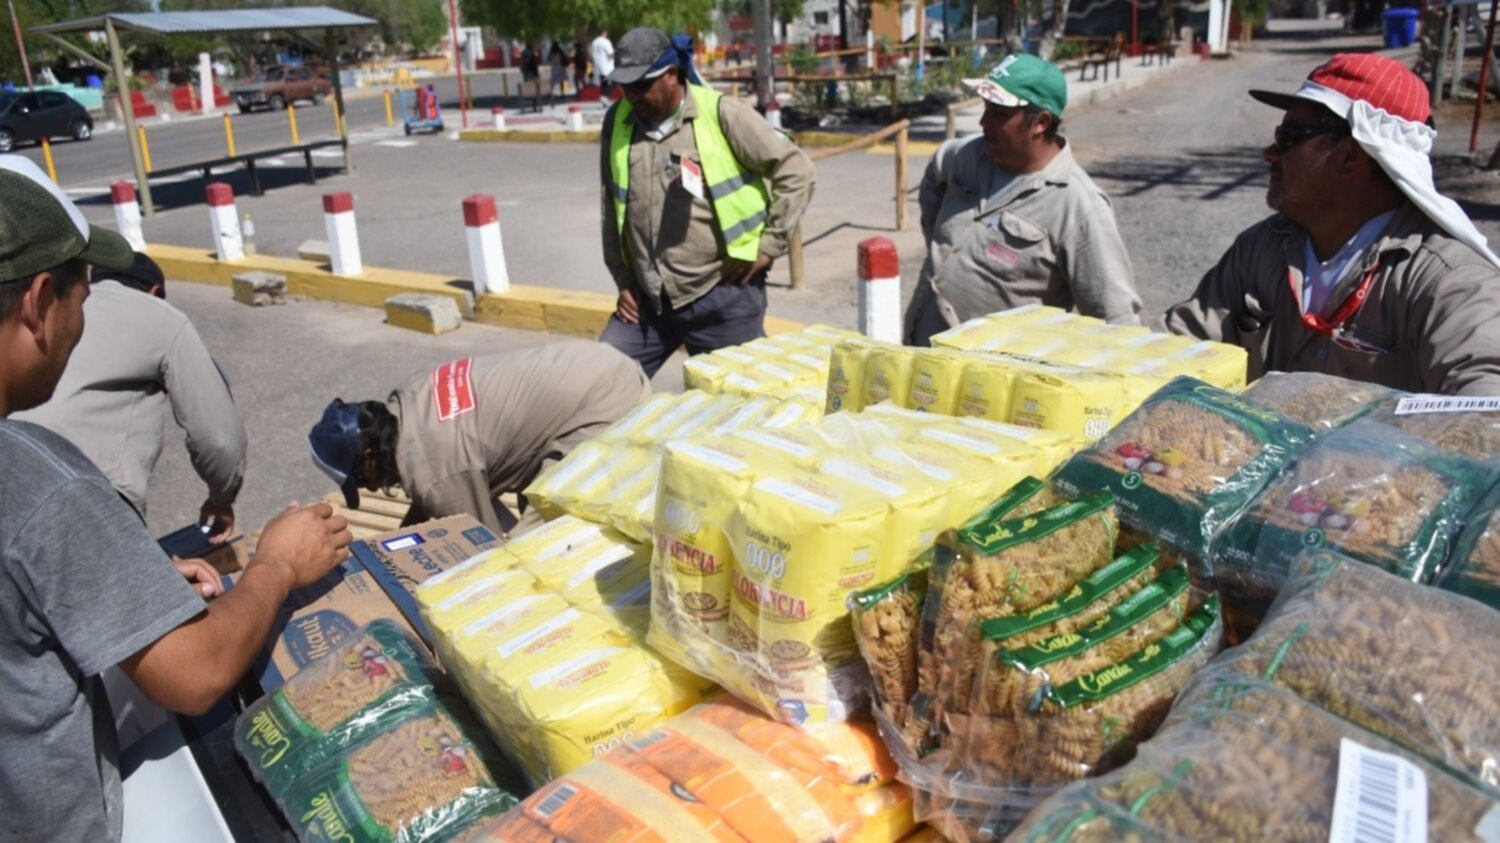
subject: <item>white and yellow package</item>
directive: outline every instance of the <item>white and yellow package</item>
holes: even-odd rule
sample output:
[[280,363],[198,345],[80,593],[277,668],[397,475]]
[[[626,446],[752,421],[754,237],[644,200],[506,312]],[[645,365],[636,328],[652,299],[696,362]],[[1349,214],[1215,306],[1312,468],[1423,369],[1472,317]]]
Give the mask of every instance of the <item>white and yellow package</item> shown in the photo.
[[574,605],[600,607],[619,601],[632,599],[630,595],[638,595],[649,589],[650,562],[648,546],[637,546],[636,550],[624,557],[616,557],[611,554],[602,554],[572,573],[560,586],[558,592]]
[[631,639],[628,631],[597,613],[575,607],[569,607],[551,616],[520,630],[511,636],[488,647],[484,667],[488,680],[505,686],[518,687],[537,672],[562,661],[571,655],[603,647],[627,645]]
[[758,360],[755,363],[725,376],[719,388],[724,393],[744,396],[767,395],[776,390],[793,386],[797,377],[797,371],[790,367],[778,365],[772,361]]
[[809,466],[819,458],[824,448],[825,440],[810,427],[793,427],[744,430],[735,433],[728,439],[744,444],[748,447],[760,448],[774,454],[779,458],[798,465]]
[[1213,385],[1231,391],[1239,391],[1245,387],[1247,374],[1248,357],[1246,349],[1240,346],[1202,340],[1174,354],[1169,355],[1167,359],[1184,364],[1192,374]]
[[1059,320],[1066,321],[1071,316],[1068,312],[1056,307],[1033,303],[1004,310],[989,314],[986,318],[994,322],[1005,324],[1029,324],[1040,321],[1045,321],[1053,325]]
[[1123,419],[1123,408],[1129,405],[1123,378],[1109,373],[1055,365],[1035,363],[1020,367],[1013,381],[1009,422],[1015,425],[1059,432],[1090,442],[1103,438],[1113,426]]
[[448,634],[469,622],[519,597],[536,593],[536,580],[528,570],[517,568],[499,572],[471,583],[465,587],[436,601],[424,601],[421,597],[417,598],[419,612],[433,637],[435,646],[446,647],[449,643]]
[[466,685],[479,678],[491,648],[570,608],[566,600],[555,594],[547,593],[535,593],[518,597],[462,624],[444,630],[445,652],[440,652],[446,667]]
[[947,516],[946,490],[935,485],[928,476],[913,466],[897,462],[884,463],[869,457],[872,446],[857,458],[833,456],[818,465],[819,476],[864,489],[885,499],[888,508],[884,536],[878,551],[875,582],[886,582],[918,567],[926,567],[937,535],[944,529]]
[[453,567],[434,575],[416,587],[413,592],[419,607],[426,606],[430,609],[432,605],[482,579],[516,567],[520,562],[505,546],[484,551]]
[[723,380],[728,375],[742,370],[744,365],[738,362],[714,353],[691,355],[683,364],[683,377],[685,389],[716,393],[721,392]]
[[944,491],[940,498],[943,504],[942,529],[957,528],[996,499],[997,471],[987,462],[968,458],[951,448],[916,442],[894,442],[875,447],[870,456],[880,462],[900,467],[909,467],[925,474],[936,487]]
[[914,349],[902,346],[877,346],[869,351],[865,359],[861,406],[869,406],[889,400],[901,405],[906,400],[910,390]]
[[846,340],[831,349],[827,389],[827,400],[824,412],[829,414],[841,411],[857,411],[864,406],[863,398],[867,358],[872,350],[881,346],[866,340]]
[[889,505],[885,499],[861,487],[824,480],[805,470],[789,469],[763,475],[747,491],[732,523],[731,534],[737,557],[732,571],[732,601],[727,639],[730,646],[750,668],[750,675],[726,678],[735,690],[757,702],[765,710],[797,724],[843,721],[864,688],[843,687],[849,674],[857,675],[859,662],[844,600],[848,593],[875,582]]
[[636,427],[623,441],[640,446],[650,446],[669,438],[696,412],[700,411],[715,398],[709,394],[698,390],[692,390],[674,396],[671,404],[653,417],[650,422]]
[[612,442],[628,442],[662,413],[677,403],[678,395],[671,393],[655,393],[603,431],[591,441],[603,443]]
[[596,523],[606,523],[608,513],[620,504],[629,492],[638,493],[648,478],[656,474],[658,458],[657,449],[637,446],[617,446],[607,457],[592,464],[590,469],[577,476],[577,481],[552,496],[551,501],[576,517]]
[[1010,406],[1016,373],[1015,368],[1003,359],[992,355],[965,355],[958,388],[959,393],[955,415],[979,417],[999,422],[1007,422],[1010,417]]
[[848,339],[856,339],[862,336],[859,332],[847,329],[837,328],[818,323],[806,326],[796,333],[801,336],[809,338],[821,339],[831,343],[836,343]]
[[910,409],[945,415],[957,415],[962,377],[964,373],[966,358],[963,354],[938,348],[916,350],[913,355],[909,390],[905,398],[898,403]]
[[583,478],[588,476],[622,447],[616,442],[595,439],[581,443],[568,453],[564,459],[543,469],[524,491],[530,505],[536,507],[541,516],[550,521],[566,513],[568,509],[577,499],[577,484]]

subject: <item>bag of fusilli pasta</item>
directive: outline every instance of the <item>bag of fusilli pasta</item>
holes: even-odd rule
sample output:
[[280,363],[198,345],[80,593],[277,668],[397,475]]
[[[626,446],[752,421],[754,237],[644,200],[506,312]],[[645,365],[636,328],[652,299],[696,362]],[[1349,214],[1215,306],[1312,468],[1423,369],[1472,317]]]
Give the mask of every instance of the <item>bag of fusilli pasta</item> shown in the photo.
[[908,722],[909,702],[916,688],[917,636],[925,592],[926,571],[921,571],[902,576],[881,586],[852,594],[848,600],[856,643],[871,673],[874,702],[899,729]]
[[1491,469],[1376,422],[1360,420],[1321,438],[1261,493],[1254,503],[1213,541],[1214,576],[1227,600],[1246,613],[1264,612],[1285,580],[1290,564],[1303,549],[1331,548],[1415,582],[1429,583],[1447,557],[1449,547],[1468,512],[1495,479]]
[[298,778],[339,753],[417,712],[430,708],[437,695],[433,682],[442,676],[423,646],[393,623],[378,620],[349,636],[343,644],[296,674],[273,693],[253,703],[237,720],[234,745],[253,773],[273,794],[283,792]]
[[482,732],[456,707],[439,702],[341,753],[321,767],[301,777],[284,793],[275,798],[301,839],[371,843],[412,843],[447,840],[476,821],[503,813],[519,803],[507,768],[497,759]]
[[1469,515],[1464,529],[1457,540],[1443,572],[1435,583],[1440,588],[1478,600],[1493,608],[1500,609],[1500,486],[1496,486]]
[[1391,394],[1393,390],[1387,387],[1315,372],[1270,372],[1241,393],[1241,397],[1263,407],[1277,412],[1295,421],[1317,429],[1333,429],[1360,417],[1369,410],[1372,403]]
[[1053,475],[1053,482],[1070,498],[1105,491],[1115,494],[1122,521],[1195,558],[1208,559],[1208,542],[1229,519],[1239,513],[1312,436],[1311,429],[1233,394],[1192,378],[1178,377],[1153,395],[1095,446],[1074,456]]
[[[1102,776],[1074,783],[1039,805],[1008,839],[1025,843],[1110,843],[1117,841],[1192,841],[1321,843],[1330,840],[1426,840],[1462,843],[1494,843],[1500,801],[1470,780],[1304,700],[1286,688],[1250,676],[1203,675],[1180,695],[1164,725],[1129,764]],[[1398,828],[1426,831],[1401,837]]]
[[1401,430],[1446,450],[1453,451],[1475,460],[1488,460],[1500,456],[1500,407],[1493,398],[1467,397],[1420,394],[1396,394],[1374,402],[1364,418]]

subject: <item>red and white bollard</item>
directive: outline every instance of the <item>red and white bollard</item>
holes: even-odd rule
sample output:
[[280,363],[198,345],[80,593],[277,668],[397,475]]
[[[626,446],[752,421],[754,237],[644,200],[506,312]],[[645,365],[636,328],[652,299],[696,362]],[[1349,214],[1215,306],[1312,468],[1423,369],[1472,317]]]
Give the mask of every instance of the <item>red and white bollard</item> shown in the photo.
[[777,101],[773,100],[766,104],[765,113],[765,117],[770,126],[777,129],[783,129],[782,123],[781,108]]
[[235,207],[232,188],[228,184],[221,182],[208,183],[206,190],[206,197],[210,212],[210,219],[217,258],[221,261],[239,261],[245,257],[239,220]]
[[492,116],[494,130],[501,131],[506,129],[506,119],[504,109],[497,106],[492,108],[491,112]]
[[351,193],[338,192],[323,195],[325,223],[332,272],[337,275],[356,276],[363,272]]
[[883,237],[873,237],[858,243],[858,269],[860,281],[858,291],[858,325],[861,332],[872,339],[897,343],[902,341],[900,269],[899,255],[893,241]]
[[134,185],[127,181],[119,181],[111,185],[111,194],[117,231],[123,236],[135,251],[145,251],[145,242],[142,229],[142,219]]
[[495,200],[492,195],[476,194],[463,200],[462,204],[475,297],[486,294],[502,294],[508,292],[509,283]]
[[567,130],[570,132],[579,132],[583,131],[584,125],[583,110],[581,105],[574,104],[569,106],[567,122]]

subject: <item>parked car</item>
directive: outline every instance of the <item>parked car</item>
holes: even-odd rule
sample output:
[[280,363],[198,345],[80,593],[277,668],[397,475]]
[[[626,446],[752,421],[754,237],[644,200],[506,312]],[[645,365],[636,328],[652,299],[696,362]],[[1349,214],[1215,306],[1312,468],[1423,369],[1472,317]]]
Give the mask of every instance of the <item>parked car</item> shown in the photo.
[[248,82],[233,89],[230,94],[242,114],[263,107],[275,110],[284,110],[288,103],[299,100],[310,100],[313,105],[320,105],[324,97],[331,94],[333,87],[331,82],[306,67],[277,65],[262,69]]
[[85,108],[69,96],[55,91],[34,92],[0,92],[0,152],[9,152],[22,142],[40,142],[42,138],[69,137],[83,142],[92,138],[93,121]]

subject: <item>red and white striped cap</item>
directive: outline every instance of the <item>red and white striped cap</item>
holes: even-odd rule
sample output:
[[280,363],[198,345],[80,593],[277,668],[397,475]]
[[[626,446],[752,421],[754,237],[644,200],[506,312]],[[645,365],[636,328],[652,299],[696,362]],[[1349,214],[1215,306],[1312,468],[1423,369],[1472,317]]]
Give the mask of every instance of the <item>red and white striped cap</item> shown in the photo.
[[1274,107],[1285,109],[1299,100],[1317,102],[1325,105],[1341,118],[1346,118],[1353,101],[1363,101],[1393,117],[1415,124],[1428,124],[1431,114],[1429,89],[1421,78],[1396,60],[1377,54],[1344,54],[1336,55],[1313,71],[1297,92],[1290,94],[1258,90],[1249,91],[1252,97]]

